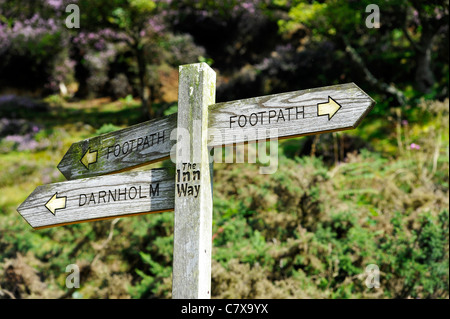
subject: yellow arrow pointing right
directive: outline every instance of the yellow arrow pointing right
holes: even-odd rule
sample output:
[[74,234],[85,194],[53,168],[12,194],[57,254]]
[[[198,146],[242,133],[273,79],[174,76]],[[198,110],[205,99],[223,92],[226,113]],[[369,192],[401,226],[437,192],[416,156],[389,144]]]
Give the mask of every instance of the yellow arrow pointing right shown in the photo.
[[318,115],[318,116],[327,115],[328,115],[328,120],[332,120],[331,119],[341,107],[341,105],[339,104],[333,99],[329,96],[328,97],[328,102],[324,103],[320,103],[317,105]]

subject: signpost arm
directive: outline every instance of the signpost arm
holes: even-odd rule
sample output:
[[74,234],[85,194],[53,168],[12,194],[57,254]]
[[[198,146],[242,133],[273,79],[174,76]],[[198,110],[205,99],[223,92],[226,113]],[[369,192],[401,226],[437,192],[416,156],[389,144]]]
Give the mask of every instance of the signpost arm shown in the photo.
[[215,90],[216,76],[214,71],[205,63],[180,66],[179,75],[179,83],[177,140],[175,154],[176,158],[174,236],[172,298],[201,299],[210,298],[211,291],[212,208],[212,197],[211,166],[207,144],[208,112],[208,106],[215,103]]

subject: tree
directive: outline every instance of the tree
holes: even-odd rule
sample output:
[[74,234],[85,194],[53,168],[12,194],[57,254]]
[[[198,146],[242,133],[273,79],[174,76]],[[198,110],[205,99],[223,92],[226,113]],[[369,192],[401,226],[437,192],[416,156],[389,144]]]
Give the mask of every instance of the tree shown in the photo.
[[[293,0],[288,10],[289,18],[280,21],[281,30],[286,33],[293,32],[297,29],[303,27],[307,28],[313,41],[332,40],[341,52],[345,52],[364,76],[365,80],[381,92],[394,97],[398,104],[404,104],[406,100],[404,90],[414,78],[414,86],[421,94],[430,92],[437,89],[436,77],[434,73],[432,61],[439,53],[433,45],[437,42],[442,44],[448,32],[448,2],[438,1],[402,1],[398,0],[390,1],[381,0],[353,1],[330,0],[325,2],[313,1]],[[366,10],[367,6],[375,4],[380,10],[380,28],[373,28],[366,24],[367,15]],[[394,82],[398,83],[404,88],[399,88]],[[439,89],[444,90],[442,83]],[[441,77],[449,77],[441,73]],[[447,59],[441,56],[441,60]]]
[[50,91],[57,91],[60,85],[72,75],[71,69],[74,63],[68,58],[68,31],[64,26],[61,18],[63,10],[63,2],[47,1],[3,0],[0,7],[0,87],[11,86],[41,91],[45,88]]
[[156,2],[145,0],[101,0],[99,1],[79,0],[80,11],[82,12],[81,25],[84,31],[95,31],[100,34],[102,30],[109,30],[109,32],[102,32],[108,35],[109,41],[123,42],[131,52],[135,59],[137,67],[137,73],[139,90],[139,95],[142,102],[142,112],[145,117],[151,117],[155,114],[152,105],[152,100],[155,96],[158,89],[157,85],[156,74],[149,74],[149,66],[158,63],[160,54],[160,48],[162,40],[165,36],[164,12],[165,2]]
[[[405,9],[410,19],[406,18],[402,29],[412,48],[416,56],[416,66],[415,81],[418,90],[424,93],[430,93],[433,86],[436,80],[432,68],[432,48],[435,38],[440,34],[446,31],[448,35],[449,12],[448,1],[423,1],[411,0],[411,7]],[[413,30],[416,40],[414,39],[409,30]]]

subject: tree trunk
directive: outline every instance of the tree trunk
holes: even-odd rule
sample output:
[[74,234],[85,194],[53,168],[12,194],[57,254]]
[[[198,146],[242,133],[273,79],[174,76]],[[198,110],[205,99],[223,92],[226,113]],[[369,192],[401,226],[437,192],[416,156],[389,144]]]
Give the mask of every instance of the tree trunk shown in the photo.
[[381,91],[393,96],[397,101],[398,105],[402,105],[406,103],[406,98],[403,92],[395,87],[394,85],[386,83],[376,78],[370,71],[360,55],[358,53],[352,46],[349,41],[345,36],[341,36],[342,41],[345,45],[345,49],[354,63],[359,66],[365,77],[366,81]]
[[152,104],[149,100],[149,97],[147,85],[146,64],[144,53],[143,49],[136,48],[135,52],[136,52],[137,61],[138,65],[139,89],[139,93],[142,105],[141,110],[142,114],[145,119],[150,119],[152,116]]
[[423,93],[431,93],[432,88],[435,82],[435,78],[431,66],[431,48],[433,39],[435,34],[431,28],[424,26],[418,45],[418,50],[416,50],[416,71],[415,78],[416,86],[419,91]]

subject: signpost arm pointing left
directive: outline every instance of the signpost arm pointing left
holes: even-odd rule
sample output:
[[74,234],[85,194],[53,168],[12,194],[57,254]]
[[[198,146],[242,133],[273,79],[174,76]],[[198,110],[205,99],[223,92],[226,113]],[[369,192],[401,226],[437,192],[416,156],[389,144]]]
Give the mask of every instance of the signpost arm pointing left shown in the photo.
[[176,128],[177,120],[177,114],[171,115],[137,124],[117,131],[108,133],[81,141],[73,144],[71,146],[57,166],[61,173],[69,180],[92,177],[120,172],[165,159],[169,158],[171,148],[174,143],[170,138],[170,132]]
[[130,172],[49,184],[38,186],[17,209],[21,216],[35,229],[39,229],[88,221],[159,212],[170,211],[174,209],[174,168],[161,168],[138,172]]

